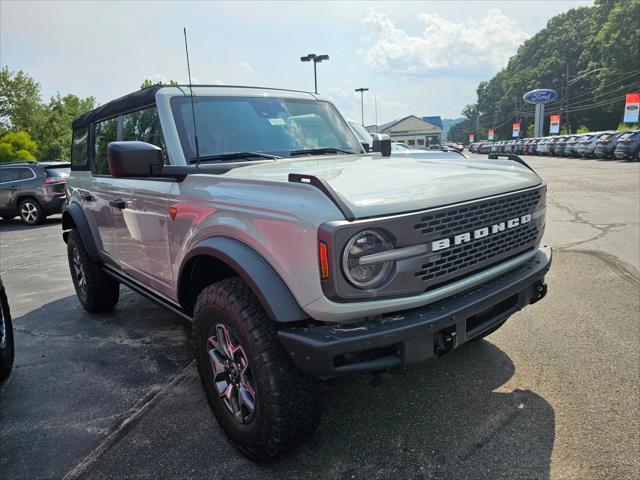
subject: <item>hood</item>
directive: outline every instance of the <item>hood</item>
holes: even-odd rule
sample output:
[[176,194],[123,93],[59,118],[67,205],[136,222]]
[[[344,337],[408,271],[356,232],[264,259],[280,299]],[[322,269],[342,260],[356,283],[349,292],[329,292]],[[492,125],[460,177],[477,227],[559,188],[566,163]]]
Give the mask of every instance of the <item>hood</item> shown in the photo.
[[320,156],[286,159],[234,168],[224,175],[239,178],[287,182],[289,173],[312,175],[323,178],[350,208],[357,218],[394,214],[426,209],[486,197],[536,186],[543,182],[535,173],[518,163],[509,160],[461,159],[436,159],[403,157],[381,157],[377,155],[344,155],[340,156]]

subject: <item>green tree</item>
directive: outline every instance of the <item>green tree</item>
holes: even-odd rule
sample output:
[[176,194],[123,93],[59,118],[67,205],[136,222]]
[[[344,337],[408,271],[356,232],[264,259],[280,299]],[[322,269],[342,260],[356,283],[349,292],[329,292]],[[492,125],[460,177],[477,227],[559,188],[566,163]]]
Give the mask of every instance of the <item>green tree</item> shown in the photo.
[[34,138],[41,147],[40,158],[48,160],[69,160],[71,145],[71,123],[77,117],[94,108],[96,103],[94,97],[81,98],[72,94],[61,96],[59,94],[51,98],[49,104],[45,106],[34,120],[36,125]]
[[11,131],[4,134],[0,139],[0,163],[9,162],[20,161],[35,160],[38,153],[38,145],[30,136],[26,131]]
[[179,84],[175,80],[171,80],[170,79],[168,83],[159,82],[155,82],[155,84],[152,80],[148,79],[145,79],[142,83],[140,87],[141,90],[154,86],[161,85],[177,85]]
[[34,131],[33,119],[37,116],[39,111],[42,107],[41,103],[40,86],[37,82],[22,71],[12,72],[5,66],[0,71],[0,134],[12,129],[16,131],[23,130],[33,135]]

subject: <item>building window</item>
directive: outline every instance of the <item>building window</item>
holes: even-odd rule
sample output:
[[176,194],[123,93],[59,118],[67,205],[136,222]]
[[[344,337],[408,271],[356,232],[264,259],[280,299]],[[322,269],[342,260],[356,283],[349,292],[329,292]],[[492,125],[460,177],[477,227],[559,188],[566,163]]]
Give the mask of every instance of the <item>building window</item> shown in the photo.
[[414,146],[415,144],[415,140],[408,140],[407,144],[410,146]]
[[417,142],[418,145],[424,145],[424,139],[418,139]]

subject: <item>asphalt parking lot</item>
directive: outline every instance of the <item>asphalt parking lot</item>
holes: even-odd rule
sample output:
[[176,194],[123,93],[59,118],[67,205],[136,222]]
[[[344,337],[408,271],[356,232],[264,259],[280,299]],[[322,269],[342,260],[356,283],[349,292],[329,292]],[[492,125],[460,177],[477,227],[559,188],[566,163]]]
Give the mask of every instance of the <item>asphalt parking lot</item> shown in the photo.
[[554,248],[554,262],[548,278],[549,296],[518,314],[486,340],[469,344],[438,361],[373,382],[371,375],[330,381],[323,420],[315,436],[290,455],[268,465],[252,464],[232,448],[210,413],[192,360],[190,325],[127,290],[115,310],[108,315],[86,315],[77,302],[69,276],[59,217],[51,217],[44,226],[28,228],[15,221],[0,223],[0,272],[7,288],[15,325],[16,363],[12,375],[0,389],[0,478],[14,479],[85,478],[207,478],[436,479],[462,478],[617,479],[640,478],[640,163],[609,161],[524,157],[549,184],[546,242]]

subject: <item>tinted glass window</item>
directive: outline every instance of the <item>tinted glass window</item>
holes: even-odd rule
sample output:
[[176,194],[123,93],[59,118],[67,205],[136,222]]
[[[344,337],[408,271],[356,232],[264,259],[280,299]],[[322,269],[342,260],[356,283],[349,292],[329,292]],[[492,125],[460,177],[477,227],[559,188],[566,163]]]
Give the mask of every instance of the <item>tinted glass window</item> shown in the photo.
[[31,169],[18,167],[12,168],[4,168],[0,169],[0,182],[11,182],[20,180],[24,180],[34,178],[34,174]]
[[4,183],[5,182],[10,182],[14,180],[14,174],[16,169],[14,168],[0,168],[0,182]]
[[72,141],[71,162],[73,166],[83,166],[87,165],[88,155],[88,127],[83,127],[73,131]]
[[123,120],[122,141],[140,141],[149,143],[161,147],[166,161],[166,150],[157,109],[154,107],[123,115]]
[[110,175],[108,164],[107,149],[109,143],[117,140],[117,122],[115,117],[95,124],[95,173],[102,175]]
[[16,180],[22,180],[34,178],[35,175],[31,169],[23,168],[18,168],[14,170],[16,170],[15,177]]
[[[327,102],[282,98],[244,97],[203,97],[195,99],[195,112],[200,153],[202,157],[224,153],[255,151],[285,156],[294,150],[326,147],[343,149],[359,153],[363,150],[353,133],[331,104]],[[171,102],[183,148],[188,159],[194,160],[195,156],[192,109],[190,98],[174,97]]]
[[44,171],[48,177],[54,177],[65,178],[69,177],[70,173],[70,168],[66,167],[57,167],[53,168],[48,168]]

